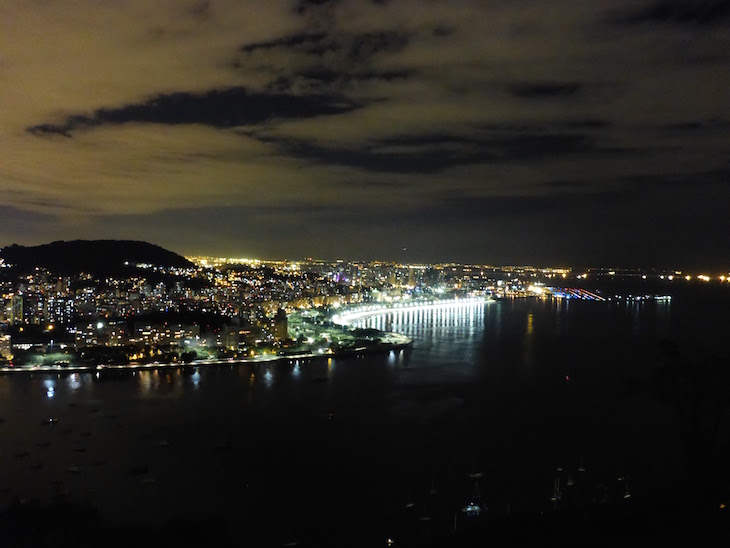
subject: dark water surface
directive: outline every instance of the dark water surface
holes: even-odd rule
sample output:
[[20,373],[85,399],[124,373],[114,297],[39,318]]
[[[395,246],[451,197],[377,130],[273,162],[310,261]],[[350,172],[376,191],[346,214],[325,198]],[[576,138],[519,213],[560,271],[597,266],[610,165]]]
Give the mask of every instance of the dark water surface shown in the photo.
[[453,527],[453,515],[477,492],[492,513],[547,511],[557,466],[574,475],[582,460],[594,483],[630,473],[634,500],[652,500],[671,495],[673,471],[683,467],[675,410],[650,390],[657,367],[664,359],[661,341],[670,339],[695,360],[707,355],[725,355],[726,308],[707,295],[700,299],[676,298],[670,303],[625,304],[529,299],[509,300],[449,309],[404,313],[364,320],[361,324],[405,333],[415,340],[412,351],[356,358],[138,372],[121,375],[69,374],[0,377],[0,506],[6,507],[15,496],[51,501],[60,496],[90,502],[107,522],[153,523],[179,516],[195,520],[219,518],[234,536],[276,546],[290,539],[325,539],[346,546],[349,533],[380,542],[411,527]]

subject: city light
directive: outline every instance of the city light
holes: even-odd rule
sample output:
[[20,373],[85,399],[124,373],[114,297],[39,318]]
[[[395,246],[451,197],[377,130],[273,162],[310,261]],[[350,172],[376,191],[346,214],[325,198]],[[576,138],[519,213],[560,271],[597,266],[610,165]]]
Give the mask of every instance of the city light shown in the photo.
[[[142,367],[188,363],[208,364],[281,359],[290,354],[333,355],[362,341],[349,332],[363,318],[399,313],[408,314],[448,307],[470,308],[502,299],[531,298],[569,300],[642,302],[652,299],[669,303],[670,295],[640,294],[608,297],[593,287],[568,287],[564,279],[590,280],[597,285],[608,277],[673,279],[681,270],[667,275],[638,270],[583,269],[577,274],[569,268],[539,268],[528,266],[488,267],[484,265],[437,264],[300,260],[273,261],[256,259],[199,257],[194,268],[169,268],[146,262],[126,261],[140,267],[129,279],[107,276],[102,287],[93,287],[88,274],[57,276],[40,268],[0,287],[2,319],[14,329],[14,338],[4,334],[0,340],[0,366],[31,367],[50,369],[64,367]],[[205,328],[200,320],[187,323],[167,319],[169,314],[202,314],[220,318],[218,328]],[[53,340],[35,341],[31,325],[42,325],[46,333],[53,332]],[[410,344],[404,339],[390,339],[386,333],[379,338],[380,344]],[[727,280],[727,276],[699,274],[698,281]],[[95,364],[93,348],[104,348],[104,363]],[[167,283],[155,278],[160,272],[170,277]],[[158,314],[159,321],[137,320]],[[41,357],[31,352],[34,347],[43,349]]]

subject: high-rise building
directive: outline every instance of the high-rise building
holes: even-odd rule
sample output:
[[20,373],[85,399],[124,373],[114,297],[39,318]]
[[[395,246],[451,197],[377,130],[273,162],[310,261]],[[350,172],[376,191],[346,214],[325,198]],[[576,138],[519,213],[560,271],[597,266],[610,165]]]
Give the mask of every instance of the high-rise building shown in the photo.
[[238,350],[239,342],[239,326],[225,326],[222,330],[221,337],[221,341],[222,345],[226,350],[230,350],[234,351]]
[[408,286],[413,287],[415,287],[416,283],[416,272],[414,268],[415,267],[409,267],[408,270]]
[[279,308],[274,318],[274,336],[276,341],[284,341],[289,339],[288,328],[288,323],[287,316],[285,310]]
[[23,315],[23,295],[19,294],[11,296],[9,303],[7,314],[7,319],[10,324],[16,324],[23,323],[24,320]]
[[50,297],[47,301],[48,315],[49,321],[56,323],[65,324],[70,323],[75,314],[74,301],[73,297]]
[[41,325],[48,321],[48,311],[46,303],[46,300],[42,294],[34,292],[26,292],[23,296],[23,301],[21,304],[23,317],[23,321],[29,324]]
[[0,335],[0,358],[8,360],[12,359],[13,355],[11,349],[11,335]]

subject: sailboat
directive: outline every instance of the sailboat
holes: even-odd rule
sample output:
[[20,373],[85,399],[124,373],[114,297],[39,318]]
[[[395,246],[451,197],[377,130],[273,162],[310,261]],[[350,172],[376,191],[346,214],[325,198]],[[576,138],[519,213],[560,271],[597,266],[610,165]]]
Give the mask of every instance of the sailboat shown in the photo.
[[624,500],[627,500],[631,498],[631,493],[629,485],[629,477],[628,472],[625,477],[625,481],[623,497]]
[[478,516],[481,512],[482,508],[477,502],[471,501],[461,509],[462,512],[470,516]]
[[553,509],[557,511],[558,504],[562,497],[562,494],[560,490],[560,478],[556,477],[554,481],[554,485],[553,494],[550,499],[553,504]]
[[408,499],[406,504],[405,507],[409,509],[414,507],[415,506],[415,502],[413,500],[411,492],[409,491]]
[[481,496],[479,490],[479,484],[478,480],[475,480],[474,491],[469,503],[460,510],[469,516],[478,516],[482,510],[486,510],[486,507],[482,505]]
[[476,459],[472,459],[472,468],[473,472],[469,473],[469,478],[477,480],[482,478],[483,476],[483,472],[477,470],[476,461]]
[[287,541],[281,546],[286,547],[292,547],[299,546],[299,541],[292,533],[292,528],[290,525],[289,530],[288,538],[291,539]]

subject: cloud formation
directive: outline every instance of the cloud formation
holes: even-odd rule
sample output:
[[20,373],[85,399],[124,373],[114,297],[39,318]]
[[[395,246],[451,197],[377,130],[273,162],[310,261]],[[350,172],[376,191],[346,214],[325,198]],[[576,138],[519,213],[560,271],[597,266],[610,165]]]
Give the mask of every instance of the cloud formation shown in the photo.
[[[608,0],[555,7],[539,2],[508,3],[371,0],[237,2],[232,0],[101,3],[92,0],[37,2],[14,0],[0,6],[0,137],[5,155],[0,167],[0,204],[13,220],[14,240],[38,244],[64,233],[71,237],[132,237],[146,239],[182,252],[292,254],[467,261],[578,261],[585,248],[570,243],[590,238],[593,260],[635,262],[656,235],[645,227],[685,225],[685,235],[652,259],[666,263],[697,259],[698,244],[716,204],[730,197],[727,186],[730,110],[725,91],[730,83],[729,2],[658,0],[630,3]],[[711,261],[728,261],[729,231],[724,230]],[[328,235],[353,234],[338,253]],[[404,245],[390,246],[386,234],[395,230],[404,236]],[[497,244],[506,234],[516,239],[512,246]],[[401,258],[401,248],[425,251]],[[239,214],[257,222],[236,223]],[[30,214],[21,224],[16,211]]]
[[133,122],[168,125],[186,125],[199,124],[222,129],[290,118],[313,117],[328,114],[340,114],[358,108],[356,104],[342,97],[317,95],[290,95],[282,93],[270,93],[250,92],[241,86],[197,94],[181,92],[158,95],[142,103],[98,109],[90,116],[79,114],[68,116],[59,124],[41,124],[29,127],[28,132],[37,135],[55,133],[68,137],[76,130],[88,129],[105,124],[121,124]]

